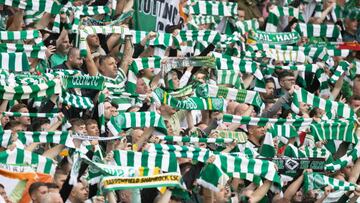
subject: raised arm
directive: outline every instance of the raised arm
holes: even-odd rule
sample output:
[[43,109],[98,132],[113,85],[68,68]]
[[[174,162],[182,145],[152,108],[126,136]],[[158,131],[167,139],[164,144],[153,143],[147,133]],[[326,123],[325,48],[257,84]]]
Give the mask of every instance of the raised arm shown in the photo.
[[265,180],[263,184],[259,187],[252,193],[251,197],[249,197],[249,202],[259,202],[266,194],[270,188],[272,183],[271,181],[267,180]]

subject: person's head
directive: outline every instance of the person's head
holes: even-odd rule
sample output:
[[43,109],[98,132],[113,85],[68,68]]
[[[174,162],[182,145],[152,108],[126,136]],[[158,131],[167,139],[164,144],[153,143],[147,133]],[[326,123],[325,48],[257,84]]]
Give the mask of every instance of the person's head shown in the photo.
[[35,131],[47,131],[50,127],[50,123],[49,119],[45,118],[37,118],[32,124],[32,129]]
[[97,34],[90,34],[92,35],[88,35],[87,38],[87,43],[91,50],[92,49],[96,49],[100,46],[100,42],[99,38]]
[[48,191],[50,192],[46,194],[41,198],[41,203],[63,203],[63,201],[59,192],[52,192]]
[[48,192],[51,193],[51,192],[55,193],[59,193],[60,189],[57,185],[57,184],[50,182],[49,183],[45,183],[48,189]]
[[104,104],[104,116],[106,120],[110,120],[111,117],[114,116],[115,112],[114,113],[114,109],[112,105],[109,101],[105,101]]
[[65,171],[60,168],[57,168],[55,173],[54,176],[54,180],[53,178],[54,183],[59,187],[57,188],[62,188],[63,185],[66,180],[68,175]]
[[134,129],[131,133],[132,140],[133,144],[138,142],[141,138],[142,134],[143,136],[144,131],[141,129]]
[[352,95],[354,96],[350,97],[349,102],[351,108],[355,109],[359,107],[360,107],[360,95]]
[[88,121],[87,119],[85,123],[86,125],[86,130],[88,135],[93,136],[99,136],[100,134],[99,128],[96,120],[92,119],[88,119]]
[[249,107],[249,105],[244,103],[239,103],[241,104],[238,104],[236,108],[234,113],[239,116],[243,115],[245,112]]
[[117,68],[116,60],[111,56],[107,55],[105,56],[100,56],[99,61],[99,72],[103,75],[107,77],[114,78],[116,78],[118,69]]
[[141,78],[142,77],[144,77],[150,80],[153,78],[154,74],[154,68],[147,68],[140,71]]
[[85,122],[83,119],[77,118],[72,118],[74,119],[70,119],[71,129],[74,133],[84,134],[85,135],[87,134]]
[[67,63],[70,67],[70,68],[74,69],[78,69],[82,66],[83,62],[83,60],[80,55],[80,52],[78,48],[77,48],[74,47],[69,49]]
[[345,18],[345,30],[350,33],[353,34],[355,34],[357,32],[358,26],[358,21],[355,19]]
[[56,51],[57,52],[62,54],[63,55],[67,55],[69,51],[69,50],[71,47],[70,41],[68,35],[66,35],[62,41],[61,43],[57,44]]
[[230,114],[235,114],[235,111],[239,103],[235,101],[229,101],[227,107],[227,113]]
[[35,203],[41,203],[41,199],[48,193],[48,189],[45,183],[41,182],[34,182],[36,183],[32,183],[29,188],[29,193],[31,200]]
[[10,121],[4,126],[4,130],[11,130],[13,134],[14,133],[21,131],[26,131],[26,128],[20,121],[12,120]]
[[10,120],[11,119],[7,116],[3,116],[1,119],[1,126],[5,126]]
[[168,120],[164,120],[165,124],[166,124],[167,132],[168,135],[173,136],[174,134],[174,132],[171,124]]
[[353,170],[352,170],[354,165],[355,164],[351,163],[350,164],[341,170],[341,171],[347,178],[351,176]]
[[274,96],[275,87],[275,83],[273,78],[269,78],[265,80],[265,89],[266,93],[263,96],[266,98],[270,98]]
[[250,125],[249,124],[248,129],[249,139],[251,140],[253,138],[257,140],[255,141],[259,141],[258,142],[262,140],[263,139],[266,132],[266,131],[265,127]]
[[144,94],[148,93],[149,89],[147,85],[143,79],[141,78],[137,78],[136,87],[136,93],[140,94]]
[[70,194],[69,198],[71,202],[83,202],[88,199],[88,190],[87,186],[83,183],[81,182],[79,182],[75,184]]
[[[15,105],[11,108],[10,112],[11,111],[12,112],[29,113],[29,111],[26,105],[22,103],[20,103]],[[14,120],[20,121],[23,125],[27,127],[31,124],[31,120],[30,118],[26,116],[21,116],[23,117],[15,117]]]
[[280,86],[284,89],[284,90],[289,91],[294,84],[295,86],[295,78],[293,72],[287,71],[285,71],[280,74],[279,75]]
[[242,9],[238,8],[237,11],[237,15],[239,16],[237,16],[239,20],[240,21],[244,21],[245,19],[245,11]]
[[180,82],[178,74],[176,71],[170,71],[167,75],[166,84],[168,88],[173,89],[178,89],[180,86]]
[[196,80],[202,83],[206,83],[207,79],[208,72],[206,70],[202,69],[201,69],[195,73],[194,76]]

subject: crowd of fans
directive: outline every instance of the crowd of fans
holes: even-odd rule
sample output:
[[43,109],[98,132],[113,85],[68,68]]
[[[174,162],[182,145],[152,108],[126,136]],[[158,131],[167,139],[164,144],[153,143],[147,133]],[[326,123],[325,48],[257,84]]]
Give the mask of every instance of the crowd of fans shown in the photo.
[[[30,11],[14,1],[0,1],[0,54],[13,52],[26,53],[29,69],[19,67],[25,64],[15,64],[21,71],[10,70],[11,59],[1,54],[1,121],[2,131],[0,153],[0,202],[69,203],[92,202],[276,202],[356,202],[360,194],[358,183],[360,172],[360,163],[357,152],[358,120],[360,105],[360,29],[359,22],[360,0],[316,0],[272,1],[266,0],[212,1],[214,8],[220,8],[220,4],[236,6],[236,14],[232,16],[216,15],[211,9],[198,13],[192,9],[200,1],[192,0],[179,0],[180,19],[178,24],[168,25],[165,32],[147,31],[140,38],[134,34],[137,29],[135,5],[157,1],[131,0],[74,0],[67,2],[50,1],[62,5],[59,13]],[[122,166],[115,156],[118,152],[153,153],[156,146],[194,147],[194,151],[175,154],[182,185],[165,187],[150,187],[140,186],[110,190],[104,190],[101,178],[112,175],[101,172],[99,181],[90,181],[90,174],[95,162],[110,166],[134,167],[138,171],[137,159]],[[324,164],[335,164],[341,159],[341,167],[335,171],[320,169],[319,173],[355,186],[351,189],[337,188],[335,183],[307,189],[305,181],[315,168],[297,169],[292,177],[286,176],[286,172],[271,161],[276,158],[313,160],[319,157]],[[327,31],[312,35],[300,33],[297,41],[286,44],[281,41],[267,43],[254,36],[253,32],[265,31],[264,35],[273,33],[267,30],[275,10],[296,9],[300,14],[277,14],[274,32],[297,32],[299,24],[326,26],[332,25],[340,32],[338,36],[329,36]],[[350,137],[354,136],[354,142],[330,135],[324,140],[317,139],[311,131],[310,125],[324,122],[346,122],[346,127],[340,129],[340,135],[349,133],[341,131],[351,128]],[[218,96],[201,96],[198,90],[205,87],[210,93],[210,86],[221,87],[230,92],[236,90],[259,99],[258,103],[236,97]],[[231,168],[218,161],[223,157],[235,157],[243,163],[247,160],[259,160],[263,165],[249,165],[246,171],[241,168],[238,176],[223,170]],[[226,182],[217,181],[214,188],[198,181],[199,177],[217,175],[205,170],[208,166],[216,164],[228,178]],[[299,99],[300,89],[321,99],[319,103],[327,101],[344,104],[355,115],[347,116],[338,113],[339,108],[332,106],[323,106],[314,100]],[[28,160],[35,154],[50,159],[56,168],[49,173],[41,172]],[[33,86],[52,83],[56,82],[54,92],[47,90],[43,95],[15,96],[11,99],[7,94],[24,94]],[[273,133],[270,145],[275,151],[274,156],[266,153],[266,136],[274,130],[276,125],[281,127],[288,126],[295,134]],[[39,29],[39,35],[31,39],[5,39],[6,34]],[[76,16],[77,9],[106,6],[109,13]],[[137,121],[129,115],[149,117],[138,112],[153,112],[160,121],[155,125]],[[255,172],[265,164],[275,168],[277,176],[281,177],[279,184],[275,184],[275,178]],[[225,116],[245,119],[275,119],[265,125],[242,121],[224,122]],[[91,30],[94,27],[120,27],[122,32],[110,31],[81,34],[82,30]],[[329,58],[314,57],[303,51],[310,47],[321,49]],[[70,79],[83,76],[84,80],[97,81],[86,87],[74,83],[69,87]],[[188,41],[184,40],[177,46],[174,40],[192,31],[199,33]],[[299,49],[299,55],[287,57],[280,45]],[[212,155],[202,160],[189,155],[197,150],[205,150]],[[70,144],[53,140],[51,132],[62,132]],[[288,123],[292,120],[311,119],[311,124],[298,126]],[[25,157],[23,161],[9,161],[10,154],[16,151]],[[298,67],[315,64],[320,71],[308,71]],[[317,156],[305,153],[309,150],[321,150],[325,154]],[[36,57],[32,55],[37,45],[45,57]],[[45,132],[46,141],[35,138],[35,132]],[[304,156],[287,153],[290,149],[304,151]],[[215,40],[203,36],[211,35],[216,32],[222,40]],[[245,63],[236,63],[236,60],[256,65],[250,70],[245,68]],[[152,171],[159,168],[142,162],[142,166]],[[155,42],[169,36],[173,39],[168,43]],[[299,112],[294,111],[294,101],[299,101]],[[33,169],[17,171],[15,167],[33,167]],[[1,176],[15,180],[15,185],[10,184]],[[25,173],[36,174],[32,179],[25,178]],[[171,171],[160,171],[149,175],[149,177]],[[202,107],[197,101],[210,102]],[[245,22],[256,22],[251,26],[246,27]],[[215,143],[206,138],[220,138]],[[203,138],[203,141],[194,141],[189,138]],[[79,168],[75,168],[79,159],[82,160]],[[302,54],[306,57],[304,61],[298,60]],[[10,135],[9,142],[5,142],[8,131]],[[75,96],[73,100],[67,99],[66,95]],[[179,140],[180,138],[188,137],[191,141]],[[123,153],[118,160],[126,160]],[[92,165],[79,155],[92,161]],[[196,20],[202,17],[212,20]],[[256,70],[264,77],[258,77]],[[43,117],[39,113],[49,113]],[[258,182],[254,176],[262,178]],[[322,185],[313,179],[314,184]],[[132,123],[126,126],[120,123]]]

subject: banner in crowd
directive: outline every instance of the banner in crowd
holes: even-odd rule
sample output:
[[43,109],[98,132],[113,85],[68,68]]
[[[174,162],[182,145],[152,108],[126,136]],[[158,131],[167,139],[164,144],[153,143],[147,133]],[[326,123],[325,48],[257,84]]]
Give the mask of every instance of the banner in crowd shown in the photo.
[[136,30],[149,31],[157,31],[164,32],[168,26],[177,25],[180,19],[179,5],[180,1],[178,0],[159,1],[155,0],[140,0],[138,1],[134,1],[134,5],[133,7],[135,10],[133,18],[134,20]]
[[250,34],[249,37],[250,40],[254,40],[257,43],[276,44],[293,44],[298,42],[300,38],[300,37],[299,33],[295,32],[285,32],[271,33],[257,30],[253,30],[248,34]]

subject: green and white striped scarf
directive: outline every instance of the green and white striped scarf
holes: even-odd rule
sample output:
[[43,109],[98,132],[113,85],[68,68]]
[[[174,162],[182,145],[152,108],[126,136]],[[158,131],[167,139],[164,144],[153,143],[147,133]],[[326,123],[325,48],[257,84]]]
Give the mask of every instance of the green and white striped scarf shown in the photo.
[[219,22],[220,20],[220,18],[216,16],[208,15],[192,15],[192,17],[190,21],[187,22],[190,24],[198,25],[209,24],[214,24]]
[[256,45],[251,45],[247,47],[248,50],[252,52],[256,50],[266,50],[270,49],[281,50],[289,50],[300,51],[302,52],[307,56],[311,57],[313,60],[320,59],[324,61],[326,61],[330,59],[331,58],[327,53],[325,48],[324,47],[316,46],[318,47],[306,46],[298,46],[280,45],[260,44],[254,44]]
[[204,97],[208,97],[223,98],[227,100],[232,100],[236,101],[240,103],[247,103],[259,108],[263,108],[264,106],[263,102],[258,92],[248,90],[229,88],[223,86],[219,86],[207,84],[206,85],[202,85],[198,86],[196,90],[197,96]]
[[216,133],[219,139],[220,138],[229,138],[233,139],[237,141],[237,143],[241,144],[245,144],[247,141],[247,134],[245,132],[224,130],[212,130],[211,133]]
[[61,91],[60,81],[57,79],[53,79],[55,80],[48,81],[47,83],[43,83],[36,85],[25,86],[21,85],[15,86],[0,86],[0,99],[13,100],[18,100],[34,98],[40,98],[53,95],[54,94],[59,94]]
[[244,89],[243,84],[243,83],[240,72],[239,71],[231,70],[216,70],[216,81],[218,85],[224,85],[222,84],[228,85],[232,85],[234,88],[239,89]]
[[75,147],[69,132],[65,131],[64,132],[60,131],[50,132],[45,132],[33,131],[35,132],[29,131],[26,131],[22,132],[17,132],[18,138],[24,145],[28,145],[32,143],[38,143],[36,142],[43,143],[51,143],[62,144],[66,146],[71,148],[75,148]]
[[302,23],[298,23],[296,27],[295,26],[295,31],[299,32],[300,35],[306,37],[310,38],[311,37],[324,37],[331,38],[342,39],[341,33],[337,26],[333,24],[312,24],[306,23],[308,24]]
[[229,178],[222,170],[215,165],[213,164],[208,164],[201,170],[200,175],[200,177],[196,180],[197,184],[198,184],[215,192],[220,192],[218,185],[225,185],[227,182]]
[[208,1],[207,1],[198,1],[193,5],[191,5],[188,9],[188,14],[197,15],[201,15],[220,16],[236,16],[237,14],[237,7],[238,7],[237,3],[229,2]]
[[129,65],[128,75],[128,79],[126,87],[126,91],[130,93],[135,93],[137,80],[137,75],[139,72],[139,71],[150,68],[161,68],[161,58],[156,56],[154,57],[138,58],[134,59],[131,65],[130,67]]
[[266,56],[270,58],[277,60],[275,61],[290,62],[296,62],[305,63],[306,59],[304,52],[300,51],[288,50],[284,50],[268,49],[270,50],[266,50]]
[[330,79],[330,80],[332,83],[336,83],[337,80],[341,77],[344,72],[346,73],[349,69],[351,66],[351,64],[349,62],[345,61],[340,61],[339,64],[336,69],[334,73]]
[[57,3],[56,1],[50,0],[34,0],[30,1],[24,0],[0,0],[0,4],[5,4],[5,5],[26,10],[38,11],[43,12],[47,12],[51,14],[58,14],[60,10],[62,5]]
[[228,114],[224,114],[223,118],[223,122],[235,123],[240,124],[250,125],[257,126],[266,126],[267,124],[282,125],[291,125],[295,127],[299,127],[308,126],[312,123],[313,119],[309,118],[288,119],[279,118],[277,119],[268,118],[256,117],[243,116],[239,116]]
[[71,30],[75,33],[78,31],[81,20],[81,16],[90,16],[102,14],[110,14],[110,8],[106,6],[95,6],[81,5],[83,6],[76,7],[74,13],[74,19],[73,21]]
[[284,155],[284,156],[298,158],[325,158],[325,160],[332,159],[332,155],[325,147],[323,148],[315,148],[305,147],[305,149],[300,149],[292,144],[288,144],[285,150]]
[[[345,118],[349,118],[353,119],[355,115],[354,111],[346,104],[339,102],[328,100],[323,99],[319,97],[318,97],[302,88],[299,89],[294,91],[293,97],[293,101],[291,105],[291,109],[296,113],[299,113],[299,103],[302,102],[321,109],[327,112],[328,117],[333,118],[337,115]],[[335,113],[331,112],[334,111]]]
[[255,77],[259,79],[263,79],[263,76],[261,72],[258,68],[258,66],[256,62],[252,61],[243,60],[239,58],[225,55],[219,53],[213,52],[212,54],[216,59],[216,63],[217,69],[224,70],[231,70],[240,71],[241,73],[245,73],[254,74]]
[[45,61],[46,57],[45,53],[46,51],[46,47],[42,45],[38,44],[33,45],[21,44],[3,43],[1,44],[0,45],[0,52],[8,53],[12,53],[23,52],[25,53],[27,57],[33,58],[44,59]]
[[260,156],[271,158],[275,156],[277,154],[276,150],[274,146],[273,137],[271,133],[266,133],[262,144],[260,148],[259,147],[259,152]]
[[221,98],[213,98],[207,97],[209,98],[191,97],[183,100],[179,100],[173,97],[168,93],[159,88],[157,88],[152,94],[154,99],[156,103],[161,104],[165,104],[170,106],[176,109],[195,110],[200,110],[221,111],[225,111],[226,107],[225,100]]
[[307,192],[311,190],[320,189],[325,187],[329,185],[335,190],[352,191],[353,191],[359,186],[353,183],[348,182],[333,178],[327,176],[317,172],[313,172],[311,173],[305,172],[304,175],[304,188],[305,192]]
[[123,34],[128,33],[129,33],[129,30],[128,29],[121,26],[85,26],[84,28],[79,30],[80,34],[80,40],[79,47],[81,56],[86,56],[87,54],[87,44],[86,39],[88,35],[97,34],[102,34],[106,35],[115,33],[123,35]]
[[185,142],[194,143],[231,143],[235,140],[231,138],[208,138],[190,137],[172,136],[166,136],[158,135],[160,136],[155,136],[157,137],[161,140],[164,140],[168,142],[180,142],[187,143]]
[[60,114],[58,113],[30,113],[14,112],[2,112],[3,117],[4,116],[15,117],[23,117],[40,118],[54,118],[58,116]]
[[1,69],[12,72],[25,72],[30,70],[30,67],[29,62],[25,53],[19,52],[15,52],[17,53],[0,53],[0,57]]
[[194,46],[194,42],[198,42],[203,44],[203,49],[211,43],[216,44],[220,42],[220,43],[227,44],[234,42],[235,42],[239,39],[234,36],[235,35],[230,36],[223,34],[218,33],[220,32],[209,30],[184,30],[179,32],[177,36],[174,37],[174,44],[179,48],[183,43],[188,42],[192,43]]
[[331,120],[329,121],[323,121],[319,123],[314,123],[310,125],[311,135],[315,138],[315,142],[319,141],[330,140],[339,140],[356,144],[358,141],[357,134],[356,136],[354,122],[350,121],[342,120]]
[[303,21],[302,15],[300,10],[298,8],[288,7],[273,6],[269,11],[269,15],[267,21],[266,28],[266,32],[276,32],[278,31],[277,27],[279,23],[279,18],[283,16],[291,16],[296,18],[300,20],[301,21]]
[[107,123],[107,127],[109,128],[111,132],[114,136],[118,136],[121,131],[122,133],[123,129],[140,127],[141,128],[150,127],[154,127],[158,129],[161,133],[167,134],[167,129],[165,123],[163,119],[160,115],[155,112],[128,112],[124,113],[119,113],[119,115],[115,117],[111,117],[110,121]]
[[119,150],[115,150],[113,151],[114,155],[113,158],[118,166],[131,167],[138,168],[142,167],[151,168],[159,167],[161,171],[168,172],[177,172],[180,170],[178,165],[176,156],[174,154],[166,153],[149,152],[147,151],[140,152],[128,151]]
[[291,125],[274,125],[267,131],[272,134],[272,137],[279,137],[280,144],[286,144],[288,143],[288,139],[295,137],[298,137],[298,134],[295,127]]
[[34,168],[36,172],[41,173],[43,173],[53,175],[55,172],[56,165],[53,161],[53,160],[35,153],[33,153],[29,151],[17,148],[13,150],[8,150],[0,152],[0,163],[5,164],[30,165]]
[[356,145],[355,148],[340,158],[336,160],[332,163],[327,164],[324,169],[327,171],[338,171],[344,168],[352,163],[360,157],[360,150],[357,149],[359,149],[359,145]]
[[246,33],[251,30],[255,30],[259,28],[259,24],[257,19],[254,18],[254,19],[242,21],[236,20],[231,20],[230,18],[230,22],[235,26],[237,30],[240,35],[244,35]]
[[327,45],[323,47],[326,48],[326,51],[328,55],[333,57],[334,56],[340,56],[344,58],[345,58],[350,54],[350,50],[348,49],[340,49],[336,46],[338,45],[329,44],[331,45]]
[[27,40],[31,39],[35,39],[40,38],[40,31],[38,30],[25,30],[21,31],[0,31],[0,40],[9,41]]
[[89,97],[84,97],[73,94],[66,92],[64,93],[63,93],[59,100],[63,105],[69,105],[75,108],[84,109],[91,109],[95,106],[94,105],[92,101]]
[[[98,183],[96,182],[100,181],[101,176],[130,176],[135,175],[132,173],[136,170],[132,167],[121,167],[114,165],[112,165],[101,163],[95,160],[91,160],[85,155],[81,153],[80,157],[84,162],[88,164],[91,169],[89,169],[89,173],[92,169],[94,173],[96,170],[97,172],[90,176],[90,173],[88,177],[90,185],[91,184]],[[96,181],[94,180],[97,179]]]
[[[172,34],[164,33],[157,33],[156,37],[153,39],[147,41],[146,45],[149,46],[149,45],[156,46],[161,46],[168,47],[173,45],[173,38]],[[132,40],[133,44],[138,44],[146,37],[149,32],[143,31],[132,30],[130,31],[133,37],[132,36]]]
[[[258,185],[261,181],[261,177],[269,180],[273,182],[276,186],[281,188],[280,178],[276,171],[274,163],[266,160],[254,159],[249,159],[241,157],[236,157],[224,154],[215,155],[216,158],[213,164],[223,171],[228,175],[232,177],[244,179],[254,182]],[[184,146],[173,145],[153,144],[149,144],[148,151],[166,154],[170,153],[170,155],[174,153],[176,157],[181,158],[189,158],[205,163],[210,156],[215,154],[207,149],[200,148],[196,148]],[[219,182],[218,180],[213,182]]]

